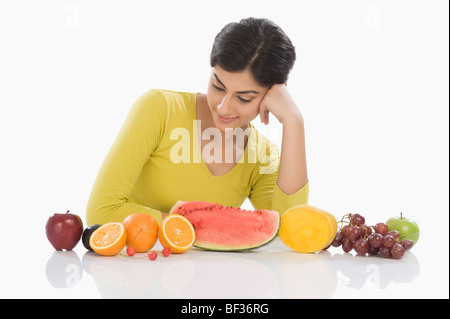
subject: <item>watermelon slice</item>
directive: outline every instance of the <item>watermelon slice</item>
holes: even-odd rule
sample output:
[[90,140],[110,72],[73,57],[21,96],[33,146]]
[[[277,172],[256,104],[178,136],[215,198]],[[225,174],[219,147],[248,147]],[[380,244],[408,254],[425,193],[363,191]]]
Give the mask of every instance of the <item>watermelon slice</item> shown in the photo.
[[201,201],[178,201],[172,208],[170,212],[185,216],[194,225],[196,238],[194,246],[202,249],[221,251],[234,251],[255,249],[268,243],[275,238],[278,232],[280,224],[280,216],[278,212],[264,209],[262,210],[248,210]]

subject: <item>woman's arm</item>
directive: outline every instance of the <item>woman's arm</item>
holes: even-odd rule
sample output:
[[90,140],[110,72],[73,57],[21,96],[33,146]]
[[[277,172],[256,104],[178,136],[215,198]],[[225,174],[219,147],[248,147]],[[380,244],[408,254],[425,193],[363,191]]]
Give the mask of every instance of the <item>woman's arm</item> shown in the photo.
[[261,121],[267,125],[269,122],[269,112],[273,114],[283,125],[283,131],[279,170],[277,184],[282,191],[288,195],[295,193],[305,185],[308,181],[306,159],[304,125],[303,118],[300,111],[288,91],[286,85],[274,85],[266,94],[260,106],[260,111]]
[[283,121],[283,131],[279,170],[277,182],[278,187],[284,192],[289,195],[296,192],[308,182],[307,171],[305,147],[304,126],[302,118],[293,117],[284,123]]
[[112,221],[122,221],[129,215],[133,213],[144,213],[153,216],[159,224],[161,217],[161,211],[131,201],[130,197],[136,181],[139,177],[143,167],[147,162],[151,154],[160,142],[164,128],[166,107],[164,98],[157,90],[150,90],[139,98],[132,107],[119,133],[104,160],[98,173],[89,198],[86,210],[86,220],[88,224],[102,224]]

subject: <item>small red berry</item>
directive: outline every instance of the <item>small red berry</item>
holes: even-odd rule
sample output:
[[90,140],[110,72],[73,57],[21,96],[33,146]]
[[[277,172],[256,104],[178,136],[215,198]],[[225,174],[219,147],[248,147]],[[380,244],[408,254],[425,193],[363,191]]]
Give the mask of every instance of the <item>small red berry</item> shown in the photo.
[[133,256],[135,255],[136,251],[136,249],[132,246],[128,246],[130,247],[127,247],[126,251],[128,256],[132,257]]
[[151,251],[148,255],[148,258],[151,260],[155,260],[157,257],[157,253],[155,251]]
[[164,257],[168,257],[171,253],[170,249],[169,247],[165,247],[162,251],[162,253]]

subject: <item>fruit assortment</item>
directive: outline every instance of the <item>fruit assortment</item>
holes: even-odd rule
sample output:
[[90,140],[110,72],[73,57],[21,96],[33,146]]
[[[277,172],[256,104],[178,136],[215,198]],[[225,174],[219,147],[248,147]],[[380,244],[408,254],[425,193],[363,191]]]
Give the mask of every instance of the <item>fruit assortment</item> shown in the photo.
[[[419,228],[416,222],[403,216],[390,218],[386,223],[381,222],[371,226],[367,225],[364,217],[359,214],[345,214],[338,223],[333,215],[318,208],[308,205],[299,205],[287,210],[280,219],[279,236],[284,244],[295,251],[302,253],[313,253],[333,247],[340,247],[346,254],[354,250],[357,255],[368,255],[399,259],[416,244],[419,238]],[[164,257],[168,257],[172,253],[183,253],[195,245],[196,238],[195,225],[184,215],[173,212],[161,222],[159,226],[152,216],[144,214],[131,214],[122,222],[110,222],[103,225],[93,224],[83,230],[83,224],[80,217],[68,211],[64,214],[55,214],[48,219],[46,226],[46,234],[49,241],[56,250],[72,250],[81,239],[85,248],[100,255],[107,256],[119,255],[125,257],[133,257],[137,253],[146,252],[148,259],[153,260],[157,259],[158,253],[152,249],[158,240],[164,248],[161,252]],[[188,206],[190,202],[183,202],[183,207]],[[228,225],[235,225],[232,219]],[[121,253],[126,246],[126,254]],[[200,202],[193,202],[198,206]],[[177,203],[179,208],[181,204]]]
[[[412,233],[407,231],[411,229],[405,226],[402,229],[403,234],[398,231],[388,226],[392,218],[386,223],[380,222],[373,226],[366,226],[365,219],[361,214],[350,214],[343,216],[340,222],[340,229],[337,233],[335,238],[327,248],[331,246],[336,247],[341,247],[344,252],[348,253],[354,250],[359,255],[364,255],[379,256],[385,258],[393,258],[398,259],[402,258],[405,252],[413,247],[414,243],[409,237],[413,237],[417,243],[418,237],[418,226],[412,228]],[[410,220],[408,220],[413,226],[418,224]],[[400,216],[401,220],[404,217]]]
[[[56,250],[65,250],[69,251],[73,249],[81,239],[84,247],[88,250],[104,256],[111,256],[120,255],[126,257],[132,257],[137,253],[147,252],[147,257],[151,260],[155,260],[158,256],[157,252],[151,250],[157,242],[158,238],[163,248],[161,252],[164,257],[168,257],[172,253],[181,253],[186,251],[191,248],[195,239],[194,228],[187,219],[179,215],[166,217],[160,228],[152,216],[144,214],[131,214],[122,222],[110,222],[103,225],[95,224],[89,226],[83,230],[83,225],[80,216],[68,212],[64,214],[55,214],[48,219],[46,226],[46,234],[49,241]],[[127,246],[125,256],[120,252]]]

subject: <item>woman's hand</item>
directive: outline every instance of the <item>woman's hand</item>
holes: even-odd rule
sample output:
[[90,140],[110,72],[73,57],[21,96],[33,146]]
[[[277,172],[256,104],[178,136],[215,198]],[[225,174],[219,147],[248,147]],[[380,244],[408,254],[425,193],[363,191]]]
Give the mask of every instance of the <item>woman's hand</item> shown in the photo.
[[269,113],[272,113],[279,121],[284,124],[291,120],[297,120],[302,119],[301,113],[296,104],[289,93],[285,84],[276,84],[269,89],[266,93],[260,104],[260,109],[259,109],[261,121],[265,125],[269,124]]

